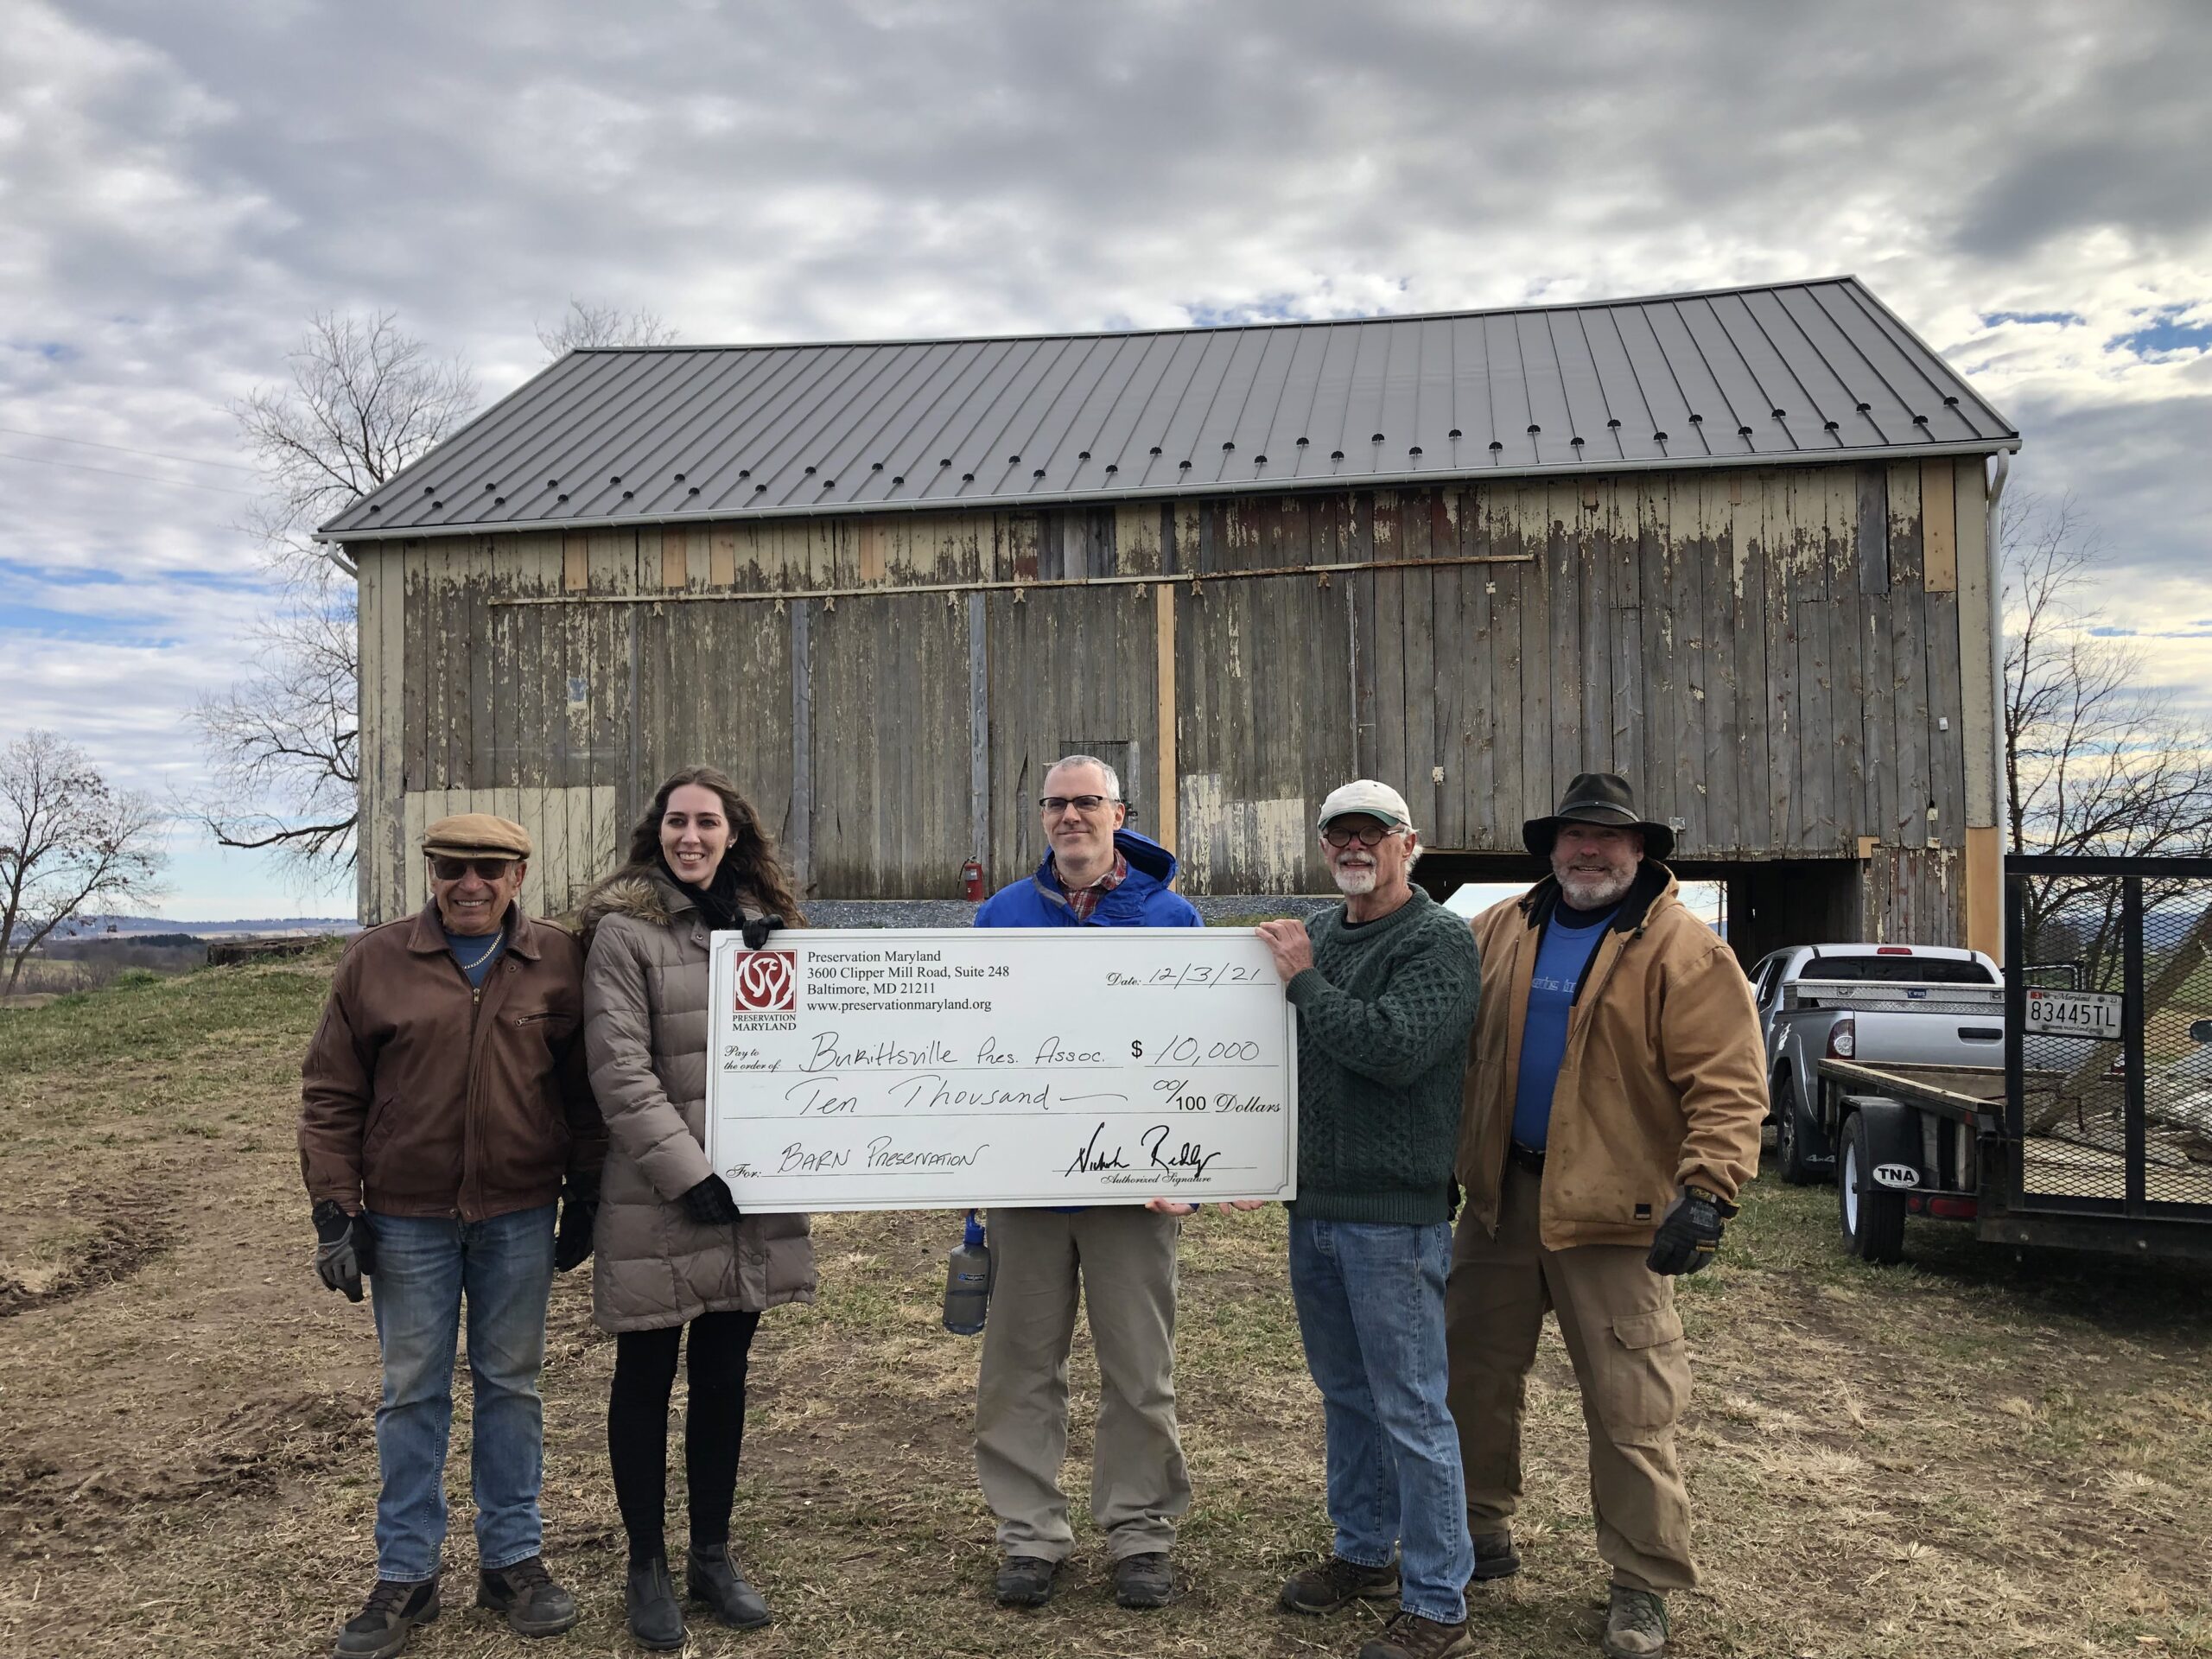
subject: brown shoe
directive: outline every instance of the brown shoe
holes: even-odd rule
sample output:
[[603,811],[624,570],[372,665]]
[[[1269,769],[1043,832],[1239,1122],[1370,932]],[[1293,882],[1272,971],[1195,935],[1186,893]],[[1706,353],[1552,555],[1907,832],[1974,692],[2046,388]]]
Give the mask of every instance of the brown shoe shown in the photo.
[[1332,1554],[1324,1563],[1300,1571],[1286,1582],[1279,1596],[1279,1607],[1287,1611],[1317,1615],[1331,1613],[1355,1601],[1394,1599],[1400,1592],[1399,1573],[1394,1565],[1370,1567],[1351,1562]]
[[1466,1659],[1477,1651],[1464,1619],[1457,1624],[1441,1624],[1402,1610],[1390,1619],[1380,1637],[1360,1648],[1357,1659]]
[[1670,1624],[1662,1599],[1656,1593],[1614,1584],[1611,1590],[1608,1616],[1601,1645],[1606,1659],[1656,1659],[1666,1652]]
[[1522,1560],[1515,1547],[1510,1529],[1497,1533],[1474,1535],[1471,1539],[1474,1564],[1471,1582],[1492,1580],[1516,1573],[1522,1567]]

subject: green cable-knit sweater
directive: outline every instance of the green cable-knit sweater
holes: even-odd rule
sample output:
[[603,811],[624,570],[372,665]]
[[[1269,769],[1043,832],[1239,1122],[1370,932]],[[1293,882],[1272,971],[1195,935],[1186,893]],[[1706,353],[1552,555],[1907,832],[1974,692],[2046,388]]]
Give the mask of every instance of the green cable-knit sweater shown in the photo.
[[1298,1196],[1292,1209],[1300,1218],[1425,1224],[1446,1221],[1468,1045],[1479,991],[1479,957],[1468,925],[1416,888],[1408,902],[1371,923],[1348,925],[1342,906],[1308,921],[1316,965],[1295,976],[1286,993],[1299,1012]]

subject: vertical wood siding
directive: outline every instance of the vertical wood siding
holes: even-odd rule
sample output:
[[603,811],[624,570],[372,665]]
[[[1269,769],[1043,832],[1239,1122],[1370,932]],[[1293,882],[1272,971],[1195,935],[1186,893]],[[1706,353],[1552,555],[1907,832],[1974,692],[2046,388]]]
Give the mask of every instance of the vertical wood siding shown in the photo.
[[[1120,766],[1143,829],[1161,821],[1162,715],[1176,738],[1169,785],[1191,890],[1266,893],[1325,888],[1310,828],[1313,806],[1334,783],[1365,772],[1399,785],[1433,848],[1516,852],[1521,826],[1580,771],[1621,771],[1695,860],[1854,859],[1859,842],[1940,856],[1866,883],[1870,914],[1930,916],[1971,811],[1986,811],[1988,638],[1979,462],[1950,461],[1530,480],[1027,512],[909,515],[361,544],[363,914],[388,918],[416,899],[414,839],[434,804],[464,798],[530,823],[542,849],[531,876],[556,906],[604,868],[659,778],[695,761],[731,770],[825,896],[952,896],[982,819],[988,881],[1017,880],[1043,853],[1033,799],[1052,758],[1089,747]],[[907,593],[912,586],[1165,574],[1197,576],[1172,585]],[[1527,562],[1316,572],[1308,567],[1474,556]],[[637,595],[639,604],[510,604],[505,601]],[[1173,708],[1158,706],[1163,648],[1174,674]],[[686,603],[720,592],[789,597]]]

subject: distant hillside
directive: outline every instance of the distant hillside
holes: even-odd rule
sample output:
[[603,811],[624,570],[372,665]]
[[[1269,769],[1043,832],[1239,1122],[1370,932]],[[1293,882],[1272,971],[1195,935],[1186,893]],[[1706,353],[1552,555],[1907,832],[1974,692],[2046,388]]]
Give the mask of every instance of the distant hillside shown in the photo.
[[301,917],[218,921],[177,921],[159,918],[105,914],[77,918],[49,937],[57,941],[103,937],[182,933],[202,938],[268,934],[341,934],[357,931],[358,924],[351,918]]

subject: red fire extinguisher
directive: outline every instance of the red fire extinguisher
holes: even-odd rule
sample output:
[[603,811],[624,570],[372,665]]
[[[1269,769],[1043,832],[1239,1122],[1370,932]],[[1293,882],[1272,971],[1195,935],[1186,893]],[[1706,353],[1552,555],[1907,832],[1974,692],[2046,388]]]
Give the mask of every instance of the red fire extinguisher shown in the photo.
[[984,898],[983,873],[980,862],[972,855],[963,865],[962,874],[965,899],[971,902],[979,902]]

